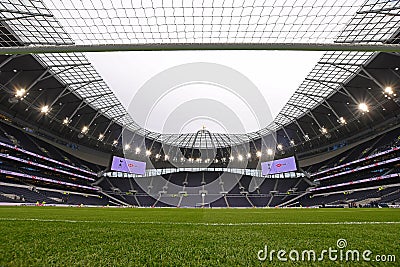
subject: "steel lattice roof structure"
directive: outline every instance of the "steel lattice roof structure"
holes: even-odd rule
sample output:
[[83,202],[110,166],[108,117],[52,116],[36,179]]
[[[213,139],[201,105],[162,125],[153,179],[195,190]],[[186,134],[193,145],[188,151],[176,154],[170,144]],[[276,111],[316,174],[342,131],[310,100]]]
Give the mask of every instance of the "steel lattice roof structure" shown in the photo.
[[[71,121],[84,107],[91,107],[97,111],[91,118],[88,127],[101,115],[109,119],[105,132],[114,124],[151,139],[172,145],[202,147],[206,146],[227,147],[252,141],[282,129],[288,138],[292,138],[285,127],[291,124],[297,124],[302,136],[319,135],[319,130],[324,126],[312,111],[319,106],[325,107],[335,123],[344,116],[326,100],[339,91],[352,97],[344,85],[358,75],[374,79],[373,75],[366,73],[364,67],[380,53],[373,50],[377,48],[397,51],[400,16],[400,1],[379,0],[356,1],[350,5],[348,1],[327,0],[322,3],[308,0],[290,0],[283,4],[266,1],[219,1],[215,0],[199,1],[161,1],[157,3],[150,1],[116,1],[94,0],[89,1],[57,0],[0,0],[0,18],[2,37],[0,41],[0,53],[7,53],[11,61],[17,54],[35,52],[34,57],[45,67],[45,71],[31,87],[45,77],[55,77],[66,86],[52,100],[51,109],[65,94],[74,94],[82,100],[68,117]],[[210,133],[199,139],[199,133],[187,134],[162,134],[148,131],[136,123],[85,56],[84,51],[144,50],[199,49],[286,49],[337,50],[340,46],[342,51],[327,51],[299,87],[271,124],[259,131],[245,134],[227,134]],[[314,133],[304,132],[298,121],[302,116],[311,117],[315,128]],[[48,114],[58,121],[64,119],[54,114]],[[346,121],[358,119],[354,116]]]

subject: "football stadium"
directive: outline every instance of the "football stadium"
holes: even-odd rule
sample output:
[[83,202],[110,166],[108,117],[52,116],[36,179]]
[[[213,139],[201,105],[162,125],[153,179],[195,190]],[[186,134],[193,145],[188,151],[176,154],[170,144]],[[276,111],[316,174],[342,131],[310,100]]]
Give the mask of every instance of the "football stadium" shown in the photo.
[[380,266],[400,266],[400,0],[296,0],[276,1],[254,0],[130,1],[118,0],[0,0],[0,266]]

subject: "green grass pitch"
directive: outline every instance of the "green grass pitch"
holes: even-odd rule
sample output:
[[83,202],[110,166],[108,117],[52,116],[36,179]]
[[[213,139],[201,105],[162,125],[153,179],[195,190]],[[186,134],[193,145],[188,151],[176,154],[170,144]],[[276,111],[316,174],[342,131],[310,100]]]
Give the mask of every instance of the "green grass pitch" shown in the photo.
[[[400,209],[182,209],[94,208],[30,207],[0,207],[0,266],[167,266],[400,266]],[[320,251],[331,247],[337,249],[337,239],[345,239],[348,245],[342,250],[371,250],[373,255],[395,255],[395,262],[357,261],[330,261],[327,257],[320,261],[292,261],[282,262],[275,257],[271,260],[259,261],[257,254],[267,246],[269,250],[284,250],[288,253],[292,250],[315,250],[318,256]]]

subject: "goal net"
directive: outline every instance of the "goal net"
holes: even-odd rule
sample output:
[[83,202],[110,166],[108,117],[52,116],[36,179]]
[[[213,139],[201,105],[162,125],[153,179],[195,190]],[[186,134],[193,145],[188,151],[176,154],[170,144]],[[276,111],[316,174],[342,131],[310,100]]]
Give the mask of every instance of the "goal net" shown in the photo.
[[382,1],[358,0],[354,1],[334,0],[319,1],[309,0],[272,1],[258,0],[210,0],[128,1],[89,0],[85,1],[65,0],[37,0],[26,2],[10,0],[0,0],[2,11],[0,15],[2,31],[0,42],[0,52],[5,53],[81,52],[88,51],[156,50],[211,49],[272,49],[295,50],[317,50],[398,51],[397,25],[400,19],[400,2],[391,0]]

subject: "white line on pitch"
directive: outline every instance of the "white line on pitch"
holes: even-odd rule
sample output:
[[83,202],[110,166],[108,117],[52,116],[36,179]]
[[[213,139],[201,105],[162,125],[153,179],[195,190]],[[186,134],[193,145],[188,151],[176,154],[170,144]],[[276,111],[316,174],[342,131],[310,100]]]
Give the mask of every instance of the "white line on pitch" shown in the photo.
[[51,219],[25,218],[0,218],[0,221],[25,221],[48,222],[53,222],[76,223],[99,223],[132,224],[141,224],[164,225],[184,225],[207,226],[252,226],[275,225],[363,225],[386,224],[400,224],[400,221],[381,221],[383,222],[375,221],[366,221],[334,222],[254,222],[232,223],[194,222],[166,222],[144,221],[106,221],[84,220],[73,220]]

